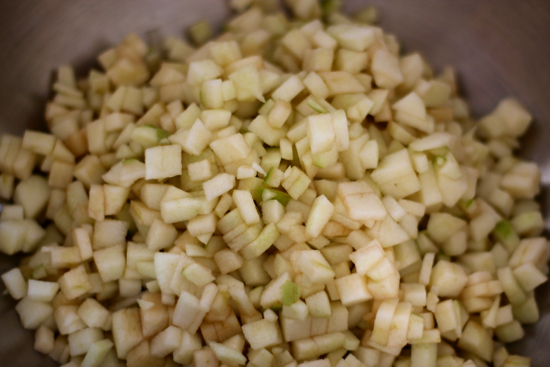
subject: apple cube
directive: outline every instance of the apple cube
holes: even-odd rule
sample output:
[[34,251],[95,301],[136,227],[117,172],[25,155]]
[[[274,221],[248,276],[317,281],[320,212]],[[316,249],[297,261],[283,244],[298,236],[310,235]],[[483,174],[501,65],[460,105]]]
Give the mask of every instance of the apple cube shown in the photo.
[[97,341],[91,344],[86,355],[82,361],[81,367],[97,367],[101,366],[104,361],[114,345],[112,341],[108,339],[102,339],[104,340]]
[[489,332],[480,325],[471,319],[464,328],[462,335],[459,339],[458,343],[458,347],[477,356],[478,357],[488,362],[492,360],[494,348],[494,342]]
[[214,259],[220,270],[221,274],[227,274],[239,269],[243,266],[244,262],[243,258],[238,254],[229,249],[225,249],[219,251],[214,254]]
[[160,293],[144,293],[141,298],[141,301],[149,303],[151,307],[146,309],[142,307],[140,311],[142,330],[144,337],[148,338],[157,334],[168,327],[169,323],[169,317],[167,307],[162,302],[162,298]]
[[438,345],[435,343],[421,343],[417,344],[413,344],[411,351],[411,358],[410,362],[412,367],[418,367],[422,366],[431,367],[436,366],[436,364],[439,360],[437,356],[438,350]]
[[247,360],[242,353],[226,345],[214,342],[210,342],[209,345],[212,350],[216,356],[216,357],[220,362],[229,364],[234,365],[245,365]]
[[379,49],[374,53],[371,66],[371,71],[377,86],[386,89],[391,89],[403,82],[403,76],[400,69],[398,59],[388,51],[384,49]]
[[129,226],[128,222],[116,220],[108,219],[106,220],[97,222],[94,227],[93,238],[93,246],[94,250],[99,250],[116,246],[126,245],[126,236]]
[[507,297],[509,301],[512,305],[519,305],[524,303],[528,299],[524,291],[516,279],[513,272],[509,267],[497,269],[497,277],[501,284],[503,290]]
[[149,231],[147,235],[146,243],[149,249],[154,252],[172,246],[178,234],[176,229],[172,224],[167,224],[162,220],[157,218],[153,222],[150,227]]
[[210,143],[210,147],[214,152],[218,158],[220,162],[224,165],[237,161],[245,159],[249,155],[251,151],[250,147],[244,138],[242,134],[236,134],[220,138],[215,140]]
[[[109,171],[102,176],[103,180],[108,184],[120,186],[125,187],[129,187],[134,184],[138,180],[144,178],[146,173],[146,168],[145,164],[141,162],[136,159],[126,159],[122,161],[111,167]],[[97,184],[102,183],[101,180],[98,180]]]
[[322,318],[329,318],[331,315],[331,311],[330,302],[326,292],[322,291],[307,297],[305,300],[307,306],[309,310],[309,314],[313,317]]
[[54,346],[55,339],[55,335],[53,331],[47,327],[42,324],[37,330],[35,334],[35,338],[34,349],[38,351],[43,354],[49,354],[53,350]]
[[312,115],[307,118],[307,134],[310,147],[312,154],[328,151],[331,149],[335,141],[335,134],[333,125],[331,115],[327,114],[321,114],[317,115]]
[[129,367],[163,367],[166,363],[165,359],[159,358],[151,354],[151,350],[150,341],[144,340],[133,348],[128,351],[126,358],[126,365]]
[[77,267],[69,271],[59,278],[58,282],[61,290],[67,299],[70,300],[74,299],[86,293],[92,289],[92,285],[90,282],[89,277],[83,264]]
[[112,327],[113,339],[115,344],[117,355],[120,359],[124,359],[130,350],[142,342],[143,338],[142,330],[141,326],[139,308],[127,308],[114,312],[112,315]]
[[74,245],[79,249],[80,253],[80,257],[83,262],[92,258],[93,254],[92,246],[89,233],[85,228],[74,228],[71,233]]
[[92,344],[96,342],[104,339],[103,330],[96,328],[86,328],[70,334],[68,338],[70,352],[71,356],[77,356],[82,355],[87,353]]
[[252,102],[256,99],[262,102],[265,102],[262,91],[260,75],[256,66],[249,64],[239,68],[228,76],[229,80],[233,81],[236,92],[236,99],[240,102]]
[[272,322],[265,320],[261,320],[243,325],[242,329],[245,337],[253,349],[269,348],[283,342],[281,331],[277,322]]
[[461,293],[467,282],[467,276],[463,268],[459,265],[447,261],[441,260],[433,267],[431,275],[431,287],[438,287],[438,295],[444,297],[456,297]]
[[86,328],[86,324],[82,320],[78,314],[78,306],[74,305],[59,305],[54,312],[54,319],[58,329],[61,335],[67,335],[79,330]]
[[259,256],[269,249],[275,242],[279,238],[280,234],[275,224],[271,223],[264,227],[256,238],[241,250],[241,254],[245,260],[249,260],[255,258]]
[[512,322],[499,326],[495,329],[495,333],[499,340],[504,343],[510,343],[521,339],[526,335],[521,325],[518,320],[513,320]]
[[275,128],[268,124],[267,118],[261,115],[259,115],[250,123],[249,127],[250,131],[259,137],[265,143],[270,146],[278,146],[280,139],[284,137],[288,128],[285,126],[279,129]]
[[298,270],[302,272],[312,283],[326,283],[334,278],[335,274],[327,261],[323,256],[319,250],[307,250],[301,252],[296,263]]
[[205,159],[198,162],[192,163],[188,165],[188,173],[191,181],[195,182],[204,181],[210,178],[213,173],[211,160]]
[[22,148],[29,150],[37,154],[44,155],[44,156],[48,155],[53,151],[56,141],[56,137],[50,134],[45,133],[36,131],[26,130],[23,139],[22,144]]
[[105,326],[110,315],[110,312],[106,308],[93,298],[87,298],[78,308],[78,314],[82,320],[88,327],[93,328],[102,328]]
[[177,144],[182,148],[184,152],[197,156],[201,154],[208,145],[212,137],[212,133],[206,128],[200,119],[197,119],[193,124],[190,129],[181,129],[173,135],[169,137],[170,143]]
[[94,252],[93,258],[102,280],[104,283],[120,279],[124,275],[125,261],[125,257],[122,247],[116,246]]
[[167,199],[166,195],[161,204],[161,212],[162,220],[167,224],[169,224],[189,220],[196,217],[202,210],[205,204],[204,198],[191,196],[183,191],[183,195],[175,199]]
[[51,302],[57,293],[59,289],[59,284],[56,282],[49,282],[31,279],[29,279],[27,297],[34,301]]
[[199,334],[191,334],[186,331],[182,331],[181,344],[174,350],[173,355],[174,361],[185,365],[191,363],[194,355],[194,352],[200,350],[202,347],[202,342],[201,338]]
[[274,101],[281,99],[287,102],[292,101],[305,87],[301,80],[298,76],[293,76],[288,79],[273,92],[272,97]]
[[26,297],[19,301],[15,308],[21,320],[23,327],[27,329],[36,329],[51,316],[53,312],[53,307],[49,303],[38,301],[34,301]]
[[46,206],[49,200],[50,190],[48,183],[45,178],[37,175],[34,175],[22,181],[16,186],[14,194],[14,202],[22,206],[25,214],[25,218],[36,218]]
[[150,349],[153,356],[160,358],[164,358],[175,350],[180,347],[181,343],[182,335],[182,330],[174,326],[170,326],[158,334],[151,340]]
[[205,195],[207,200],[211,200],[223,195],[231,190],[235,185],[235,176],[225,173],[220,173],[213,178],[203,183],[203,187]]
[[1,278],[9,293],[15,300],[19,300],[27,295],[27,283],[21,272],[20,268],[15,268],[3,274]]
[[341,300],[342,304],[347,307],[367,301],[373,298],[369,291],[367,287],[367,281],[365,277],[357,273],[353,273],[336,279],[335,281],[337,290]]
[[427,232],[431,239],[432,239],[438,243],[442,243],[454,234],[462,229],[466,226],[466,222],[463,220],[447,213],[432,213],[428,222]]
[[319,237],[322,232],[324,227],[329,221],[334,211],[334,205],[323,195],[316,197],[311,208],[306,224],[306,232],[311,238],[315,238]]
[[293,199],[297,200],[306,190],[311,182],[311,180],[305,173],[295,166],[292,166],[291,170],[286,172],[284,178],[282,182],[282,186]]
[[182,151],[180,145],[170,145],[168,146],[163,146],[150,148],[145,151],[145,158],[146,172],[145,177],[147,180],[154,179],[162,179],[171,177],[181,175],[182,171]]
[[190,281],[199,287],[202,287],[211,282],[215,279],[212,275],[210,270],[203,266],[195,263],[186,267],[183,271],[182,275]]
[[185,291],[180,294],[172,319],[172,323],[177,326],[183,330],[187,330],[194,323],[197,318],[202,312],[199,299],[193,295]]
[[240,214],[244,221],[248,225],[252,225],[260,222],[260,218],[255,204],[250,191],[246,190],[233,190],[233,201],[239,210]]

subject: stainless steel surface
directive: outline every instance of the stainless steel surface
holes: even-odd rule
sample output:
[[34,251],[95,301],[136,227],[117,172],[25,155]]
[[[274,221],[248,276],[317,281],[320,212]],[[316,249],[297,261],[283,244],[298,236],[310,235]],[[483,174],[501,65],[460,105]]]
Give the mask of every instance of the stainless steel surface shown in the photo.
[[[348,12],[370,3],[377,6],[382,14],[382,25],[401,39],[405,50],[421,50],[437,69],[451,63],[458,69],[462,89],[471,104],[475,117],[489,112],[501,98],[511,95],[522,101],[535,116],[536,121],[526,137],[522,155],[538,162],[542,169],[543,200],[547,219],[549,214],[550,156],[546,140],[550,138],[550,0],[460,0],[391,0],[345,1]],[[147,37],[182,35],[186,26],[204,17],[219,26],[230,14],[224,0],[25,0],[13,1],[3,0],[0,7],[0,132],[21,133],[25,127],[41,127],[43,111],[53,70],[58,64],[71,63],[82,73],[95,63],[94,57],[104,48],[121,40],[124,35],[132,31]],[[0,365],[13,367],[56,366],[53,361],[33,351],[33,333],[22,329],[13,307],[15,303],[5,295],[0,300]],[[533,357],[533,366],[549,366],[550,361],[550,286],[544,286],[537,295],[543,319],[537,325],[528,327],[526,339],[511,346],[511,351]],[[12,267],[15,261],[0,256],[0,274]]]

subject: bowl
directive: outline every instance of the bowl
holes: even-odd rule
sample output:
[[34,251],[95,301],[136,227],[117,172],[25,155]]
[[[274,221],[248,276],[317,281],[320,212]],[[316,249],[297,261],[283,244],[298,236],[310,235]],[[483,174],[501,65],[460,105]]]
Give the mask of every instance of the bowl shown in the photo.
[[[542,200],[545,217],[549,215],[550,156],[545,139],[550,139],[550,20],[550,2],[538,0],[460,0],[377,0],[363,1],[344,0],[346,12],[352,12],[370,4],[379,8],[383,28],[395,34],[402,43],[404,52],[418,50],[439,70],[450,64],[457,69],[462,93],[467,99],[476,118],[490,112],[502,97],[514,96],[532,112],[535,122],[523,140],[521,156],[537,162],[542,170]],[[183,35],[186,27],[205,18],[218,27],[232,14],[224,0],[116,0],[48,0],[0,1],[0,133],[21,134],[25,128],[41,128],[44,124],[43,113],[54,70],[59,64],[71,64],[81,76],[92,66],[96,65],[95,56],[109,46],[118,43],[128,32],[135,32],[154,44],[168,35]],[[15,302],[7,295],[0,298],[0,359],[3,365],[12,367],[55,366],[55,362],[33,350],[33,332],[22,329],[14,308]],[[550,353],[550,285],[544,285],[536,292],[542,319],[536,325],[526,326],[526,338],[509,346],[511,352],[532,357],[532,366],[549,366]],[[17,259],[0,256],[0,274],[16,265]]]

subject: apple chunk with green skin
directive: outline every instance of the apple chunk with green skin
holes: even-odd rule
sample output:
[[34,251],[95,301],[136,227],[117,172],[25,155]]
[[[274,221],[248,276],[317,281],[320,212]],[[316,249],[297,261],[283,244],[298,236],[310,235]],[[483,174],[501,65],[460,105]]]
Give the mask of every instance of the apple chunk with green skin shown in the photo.
[[265,286],[264,292],[262,294],[260,300],[260,304],[263,308],[267,308],[280,305],[283,303],[283,298],[287,292],[282,291],[286,289],[285,284],[292,283],[291,278],[288,272],[282,273],[282,275],[275,279],[271,280],[271,282]]
[[[284,306],[290,306],[296,303],[300,298],[300,291],[299,287],[296,283],[287,280],[283,285],[282,290],[282,302]],[[294,310],[294,308],[291,309]]]
[[154,147],[145,150],[145,161],[146,171],[145,178],[146,180],[157,179],[162,179],[177,176],[182,174],[182,149],[180,145],[174,144],[174,145]]
[[257,257],[263,254],[267,249],[273,245],[280,235],[279,231],[274,223],[271,223],[262,229],[258,237],[241,250],[241,254],[245,260],[249,260]]

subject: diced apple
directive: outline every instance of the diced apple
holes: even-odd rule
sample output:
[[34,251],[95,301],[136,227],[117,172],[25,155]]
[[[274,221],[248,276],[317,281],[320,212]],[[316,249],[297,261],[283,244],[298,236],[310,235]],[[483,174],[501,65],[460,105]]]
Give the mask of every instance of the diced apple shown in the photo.
[[265,320],[260,320],[244,325],[242,329],[245,337],[253,349],[258,349],[271,347],[283,342],[281,331],[277,323],[272,322]]
[[139,313],[139,309],[135,308],[127,308],[115,312],[112,316],[112,321],[113,325],[112,328],[114,343],[116,348],[117,356],[120,358],[126,358],[129,351],[143,341],[143,337]]
[[171,145],[167,146],[163,146],[151,148],[145,150],[145,166],[146,170],[145,175],[145,179],[149,180],[152,179],[162,179],[171,177],[181,175],[182,171],[182,148],[178,145]]
[[1,278],[10,294],[15,300],[19,300],[27,295],[27,283],[21,272],[20,268],[15,268],[3,274]]

